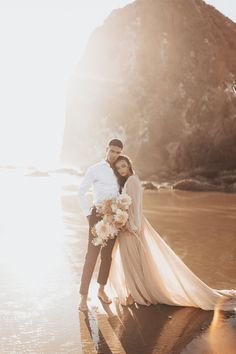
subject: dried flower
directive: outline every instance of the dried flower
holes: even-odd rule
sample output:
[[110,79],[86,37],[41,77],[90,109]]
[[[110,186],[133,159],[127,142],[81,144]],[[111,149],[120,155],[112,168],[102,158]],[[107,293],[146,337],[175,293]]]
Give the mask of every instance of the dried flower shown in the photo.
[[129,206],[132,202],[131,198],[125,193],[123,193],[116,199],[113,198],[101,201],[99,203],[96,207],[97,212],[102,216],[102,220],[97,223],[92,229],[92,233],[94,237],[92,243],[96,246],[102,245],[102,247],[106,246],[108,240],[114,238],[126,223],[128,219],[128,215],[127,211]]
[[116,214],[114,216],[114,221],[120,224],[124,224],[123,225],[127,222],[128,218],[128,216],[127,212],[120,209],[117,209]]

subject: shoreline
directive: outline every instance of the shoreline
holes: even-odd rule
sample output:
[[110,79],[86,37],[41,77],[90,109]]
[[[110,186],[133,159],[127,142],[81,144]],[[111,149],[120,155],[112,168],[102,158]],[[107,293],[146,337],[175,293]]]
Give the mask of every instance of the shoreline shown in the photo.
[[[195,171],[191,171],[187,173],[182,173],[171,176],[167,173],[148,177],[140,175],[140,179],[143,187],[146,190],[174,189],[186,191],[209,192],[236,193],[236,170],[214,171],[201,171],[197,170]],[[23,167],[8,165],[4,166],[0,166],[0,174],[5,172],[9,173],[20,172],[25,177],[49,177],[58,175],[72,177],[79,179],[83,177],[84,173],[77,169],[64,167],[56,169],[39,169],[31,166],[27,167]]]

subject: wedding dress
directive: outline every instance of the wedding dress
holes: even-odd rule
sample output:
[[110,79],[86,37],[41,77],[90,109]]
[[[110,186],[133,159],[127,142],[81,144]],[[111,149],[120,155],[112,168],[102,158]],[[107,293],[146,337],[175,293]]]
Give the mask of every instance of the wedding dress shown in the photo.
[[217,304],[221,303],[221,309],[230,310],[236,308],[236,291],[232,290],[218,290],[210,288],[193,273],[173,251],[153,228],[143,214],[142,207],[142,190],[140,181],[136,175],[133,175],[128,178],[124,187],[124,191],[132,198],[132,203],[129,208],[129,219],[127,223],[127,231],[120,232],[113,253],[113,258],[109,278],[112,289],[122,304],[127,304],[127,299],[131,296],[137,304],[147,305],[159,303],[171,305],[197,307],[206,310],[213,310]]

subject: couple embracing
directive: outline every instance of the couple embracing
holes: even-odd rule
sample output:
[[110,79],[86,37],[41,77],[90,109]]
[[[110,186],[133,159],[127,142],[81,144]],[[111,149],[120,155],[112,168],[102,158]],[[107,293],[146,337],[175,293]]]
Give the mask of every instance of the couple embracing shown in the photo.
[[[105,286],[109,277],[110,282],[114,292],[122,305],[130,305],[135,302],[141,305],[149,305],[159,303],[178,306],[189,306],[201,308],[205,310],[213,310],[220,301],[224,310],[233,310],[236,306],[236,290],[218,290],[210,288],[193,273],[173,251],[153,228],[143,214],[142,203],[142,189],[140,181],[134,170],[130,159],[126,156],[121,154],[123,149],[123,143],[118,139],[112,139],[107,145],[105,158],[88,169],[79,187],[79,201],[83,214],[88,218],[89,226],[89,235],[87,251],[81,279],[80,292],[81,298],[79,307],[80,311],[88,311],[87,298],[90,283],[99,253],[101,253],[101,261],[97,281],[99,285],[98,296],[101,301],[107,304],[112,303],[105,291]],[[109,239],[104,247],[94,244],[94,227],[102,218],[96,207],[101,201],[117,198],[121,192],[125,192],[132,199],[128,209],[128,220],[117,236]],[[93,208],[89,207],[86,197],[86,191],[93,186]]]

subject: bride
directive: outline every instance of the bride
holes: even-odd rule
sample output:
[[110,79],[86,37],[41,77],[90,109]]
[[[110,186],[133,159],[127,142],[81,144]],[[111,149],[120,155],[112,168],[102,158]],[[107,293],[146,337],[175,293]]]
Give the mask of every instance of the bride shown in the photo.
[[152,227],[143,214],[142,205],[142,191],[141,184],[138,177],[134,173],[130,159],[126,156],[120,155],[114,165],[114,170],[120,186],[120,191],[123,190],[131,197],[132,201],[128,211],[129,217],[124,229],[119,234],[113,254],[113,258],[109,278],[113,290],[121,303],[127,306],[133,302],[143,305],[147,305],[160,303],[171,305],[188,306],[197,307],[206,310],[213,310],[217,304],[221,303],[221,309],[230,310],[236,308],[236,291],[232,290],[217,290],[209,287],[194,274],[172,250]]

